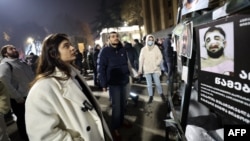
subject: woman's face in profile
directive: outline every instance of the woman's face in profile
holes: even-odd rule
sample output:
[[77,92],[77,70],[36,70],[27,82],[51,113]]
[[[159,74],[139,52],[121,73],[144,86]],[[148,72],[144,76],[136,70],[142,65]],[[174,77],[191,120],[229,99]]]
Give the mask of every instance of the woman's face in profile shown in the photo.
[[70,63],[76,59],[76,50],[71,44],[68,40],[63,40],[59,45],[58,50],[60,54],[60,58],[63,62]]

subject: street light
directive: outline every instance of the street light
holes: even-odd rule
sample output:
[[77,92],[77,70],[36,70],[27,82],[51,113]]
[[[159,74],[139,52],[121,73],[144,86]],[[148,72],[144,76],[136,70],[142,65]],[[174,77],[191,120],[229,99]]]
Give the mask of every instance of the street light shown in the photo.
[[34,41],[35,40],[31,37],[28,37],[27,39],[27,43],[32,44]]
[[124,26],[128,26],[128,22],[124,21],[123,25],[124,23]]
[[30,37],[28,37],[26,41],[28,45],[26,48],[25,54],[28,55],[32,52],[34,53],[35,50],[34,49],[35,44],[34,43],[34,38]]

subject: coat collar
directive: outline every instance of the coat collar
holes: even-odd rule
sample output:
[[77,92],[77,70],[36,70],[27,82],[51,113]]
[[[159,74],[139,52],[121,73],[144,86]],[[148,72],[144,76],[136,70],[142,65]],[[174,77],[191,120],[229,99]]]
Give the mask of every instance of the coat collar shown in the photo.
[[[84,84],[88,86],[84,78],[77,69],[72,66],[71,67],[71,76],[69,79],[63,80],[58,80],[55,78],[53,78],[59,87],[60,91],[62,92],[62,96],[66,99],[72,102],[72,103],[76,103],[76,104],[83,108],[84,107],[83,103],[85,100],[89,101],[87,97],[83,93],[77,84],[74,80],[76,75],[79,76],[79,77]],[[108,137],[112,140],[112,137],[110,133],[107,125],[102,115],[101,109],[97,104],[96,106],[96,110],[87,111],[91,114],[91,115],[95,121],[100,122],[100,118],[101,118],[103,122],[103,130],[100,130],[100,133],[103,134],[103,132],[107,132]],[[62,71],[60,71],[57,67],[55,71],[51,76],[64,77],[66,78],[66,74]],[[99,117],[97,113],[99,110],[101,116],[102,117]],[[86,87],[90,90],[88,91],[91,91],[89,87]],[[98,108],[98,110],[96,113],[96,111]],[[95,102],[97,103],[96,99]],[[93,102],[92,104],[94,104]],[[106,131],[103,131],[104,130]]]
[[8,62],[12,62],[19,61],[19,59],[17,58],[8,58],[6,57],[2,59],[1,62],[1,63]]
[[77,84],[74,80],[75,76],[79,73],[77,69],[75,69],[72,65],[71,67],[71,76],[68,80],[67,78],[66,80],[67,76],[63,71],[62,71],[57,68],[55,68],[55,72],[50,76],[65,78],[64,80],[59,80],[55,78],[52,79],[55,81],[59,88],[64,98],[65,98],[73,102],[79,104],[77,105],[82,105],[83,101],[83,100],[87,99]]

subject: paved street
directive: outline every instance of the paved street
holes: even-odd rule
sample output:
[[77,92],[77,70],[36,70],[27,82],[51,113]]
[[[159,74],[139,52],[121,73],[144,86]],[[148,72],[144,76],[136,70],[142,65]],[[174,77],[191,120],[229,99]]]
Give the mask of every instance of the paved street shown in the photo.
[[[163,120],[166,118],[167,104],[163,103],[159,95],[155,92],[154,100],[153,103],[149,104],[146,103],[148,99],[147,90],[145,84],[133,84],[131,87],[131,91],[139,95],[139,99],[137,107],[135,106],[133,100],[129,99],[127,107],[127,110],[125,118],[133,124],[133,128],[129,129],[122,128],[121,131],[123,141],[165,141],[165,124]],[[104,93],[93,86],[93,81],[90,75],[87,81],[98,100],[99,101],[105,117],[109,125],[110,122],[111,114],[111,110],[110,103],[108,99],[108,93]],[[16,124],[12,123],[8,128],[12,141],[20,141],[19,137],[16,131]],[[167,88],[166,84],[162,81],[164,92],[166,92]]]

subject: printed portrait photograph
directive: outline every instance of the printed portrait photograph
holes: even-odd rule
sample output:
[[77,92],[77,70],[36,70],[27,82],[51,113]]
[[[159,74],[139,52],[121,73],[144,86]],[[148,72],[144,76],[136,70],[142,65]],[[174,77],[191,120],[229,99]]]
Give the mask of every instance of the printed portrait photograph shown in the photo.
[[230,23],[226,23],[218,25],[209,25],[208,27],[200,29],[199,31],[200,49],[200,67],[202,71],[211,72],[211,73],[222,74],[230,76],[233,76],[234,72],[234,27],[233,22],[228,22]]
[[181,12],[181,15],[183,15],[199,10],[203,9],[208,7],[209,0],[183,0],[183,4]]
[[182,35],[180,37],[180,43],[181,55],[190,59],[192,55],[192,47],[193,37],[192,28],[193,30],[192,26],[192,22],[187,22],[189,23],[185,23],[184,26],[182,33]]

